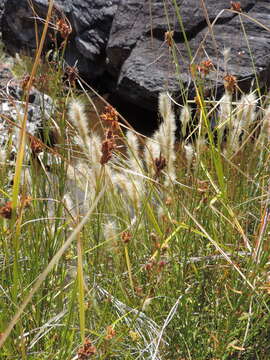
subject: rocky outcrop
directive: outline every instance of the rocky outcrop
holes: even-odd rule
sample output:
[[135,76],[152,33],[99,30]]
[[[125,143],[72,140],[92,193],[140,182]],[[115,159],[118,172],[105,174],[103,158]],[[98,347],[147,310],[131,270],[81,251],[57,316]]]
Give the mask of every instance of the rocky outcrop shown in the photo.
[[[216,70],[209,72],[207,84],[208,88],[221,89],[223,84],[223,78],[227,71],[238,77],[240,86],[247,89],[254,73],[253,60],[257,74],[260,75],[262,81],[269,81],[268,71],[270,64],[270,32],[267,28],[270,16],[270,1],[242,0],[241,5],[242,14],[228,10],[231,6],[229,1],[221,0],[210,0],[203,2],[196,0],[177,1],[185,32],[188,43],[186,42],[174,7],[168,5],[165,11],[163,0],[157,0],[149,2],[142,0],[125,0],[119,6],[113,24],[107,48],[107,53],[109,60],[108,69],[118,79],[117,90],[120,96],[147,108],[152,108],[158,93],[165,89],[179,94],[182,86],[183,91],[189,90],[189,96],[194,97],[194,92],[190,75],[190,63],[200,64],[203,60],[211,59]],[[173,29],[173,39],[175,43],[174,54],[165,39],[165,32]],[[223,60],[223,48],[231,48],[231,54],[227,68]],[[211,29],[208,25],[215,21],[215,25]],[[201,7],[204,2],[206,8]],[[176,69],[175,62],[178,64]]]
[[[13,65],[9,58],[5,58],[0,65],[0,93],[1,97],[0,104],[0,149],[5,148],[10,140],[10,134],[12,137],[12,147],[11,154],[16,153],[16,149],[19,143],[19,135],[20,121],[23,117],[25,112],[25,103],[23,100],[23,92],[20,81],[14,79],[11,70],[10,70]],[[32,135],[37,136],[42,136],[45,122],[49,121],[51,114],[55,112],[55,107],[51,98],[32,87],[29,97],[29,101],[27,113],[27,132]]]
[[[183,96],[195,96],[190,71],[190,63],[199,64],[203,61],[211,59],[214,68],[207,76],[205,81],[206,87],[213,90],[215,95],[223,90],[223,78],[227,72],[238,77],[239,84],[244,90],[248,90],[256,71],[260,84],[269,83],[270,57],[270,33],[269,24],[270,4],[268,0],[241,0],[241,12],[236,12],[238,3],[225,0],[209,0],[205,2],[197,0],[176,0],[178,7],[178,13],[172,3],[161,0],[148,1],[142,0],[56,0],[57,7],[63,11],[71,23],[73,30],[65,58],[71,66],[77,61],[81,74],[89,80],[98,79],[98,83],[106,84],[107,88],[124,101],[131,102],[145,109],[156,110],[156,106],[158,93],[167,89],[178,96],[179,102]],[[3,37],[8,50],[13,53],[25,47],[35,49],[35,37],[33,23],[33,15],[26,0],[9,0],[6,5],[3,21]],[[46,14],[47,0],[32,0],[37,13],[44,18]],[[231,48],[229,63],[224,63],[223,48]],[[171,47],[169,39],[165,40],[165,32],[173,30],[173,39],[175,46]],[[234,4],[235,10],[230,9]],[[181,16],[182,25],[179,20]]]
[[[91,81],[97,78],[104,73],[106,65],[106,48],[113,18],[117,9],[118,0],[103,1],[97,0],[56,0],[55,5],[53,18],[55,22],[64,14],[69,20],[73,30],[69,42],[65,56],[67,63],[72,66],[76,64],[82,76]],[[9,53],[14,54],[24,49],[31,53],[36,47],[36,37],[34,24],[36,19],[40,35],[43,27],[42,21],[38,21],[38,16],[41,20],[46,18],[48,4],[47,0],[32,0],[34,11],[30,6],[28,0],[7,0],[5,7],[5,12],[2,21],[3,40]],[[46,49],[53,47],[53,43],[48,36]],[[51,29],[52,34],[55,32]]]

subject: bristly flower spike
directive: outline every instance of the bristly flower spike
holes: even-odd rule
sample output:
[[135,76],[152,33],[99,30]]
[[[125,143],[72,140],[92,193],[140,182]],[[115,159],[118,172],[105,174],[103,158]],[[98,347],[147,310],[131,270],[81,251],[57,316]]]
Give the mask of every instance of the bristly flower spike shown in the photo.
[[187,126],[191,118],[191,110],[188,104],[185,104],[182,109],[181,112],[180,116],[181,128],[182,137],[185,138],[186,136],[187,130]]
[[129,165],[132,170],[140,174],[142,173],[142,164],[140,159],[139,150],[139,143],[137,135],[132,132],[133,131],[128,131],[126,135],[127,144],[128,162]]
[[161,155],[165,157],[167,169],[166,173],[167,177],[165,184],[167,186],[173,182],[176,178],[175,171],[175,160],[176,158],[174,146],[175,146],[175,133],[176,129],[175,116],[173,111],[171,102],[170,97],[167,93],[161,93],[159,96],[159,111],[163,119],[163,121],[157,131],[154,135],[154,139],[159,143],[160,147],[160,151]]
[[89,140],[88,129],[88,124],[87,117],[85,113],[85,110],[84,105],[81,101],[77,99],[73,99],[69,105],[69,110],[68,112],[69,118],[78,130],[79,134],[81,137],[85,146],[88,142]]
[[226,126],[226,124],[229,129],[232,127],[232,97],[231,93],[227,92],[222,96],[222,97],[219,102],[220,106],[218,124],[218,141],[220,145],[222,142],[224,133]]
[[187,161],[187,173],[189,173],[191,169],[192,162],[194,154],[194,149],[191,143],[190,143],[186,145],[184,145],[185,152],[185,156]]

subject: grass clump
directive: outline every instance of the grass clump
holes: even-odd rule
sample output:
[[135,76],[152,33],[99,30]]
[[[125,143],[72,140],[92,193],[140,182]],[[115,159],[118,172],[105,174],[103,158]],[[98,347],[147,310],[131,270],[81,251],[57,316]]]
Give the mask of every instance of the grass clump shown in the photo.
[[[232,85],[225,82],[224,96],[219,99],[204,99],[201,85],[194,76],[197,99],[184,103],[178,120],[174,111],[170,93],[162,93],[159,97],[159,110],[162,121],[151,138],[146,138],[120,124],[118,112],[107,104],[100,118],[104,132],[95,132],[88,124],[86,108],[91,106],[91,94],[83,88],[81,79],[77,78],[82,90],[76,89],[73,82],[64,82],[62,56],[56,69],[58,90],[46,91],[52,97],[57,109],[43,131],[48,135],[42,140],[28,134],[25,126],[27,115],[20,122],[20,141],[16,162],[10,160],[11,136],[1,154],[0,188],[2,200],[0,211],[0,277],[0,345],[3,359],[235,359],[269,359],[269,353],[269,220],[269,97],[260,95],[257,91],[234,98]],[[52,145],[49,140],[52,126],[57,133],[57,142]],[[38,53],[31,73],[33,78],[39,62]],[[29,84],[25,88],[25,112],[27,107]],[[175,136],[179,130],[182,141],[176,141]],[[13,185],[9,182],[12,173]]]

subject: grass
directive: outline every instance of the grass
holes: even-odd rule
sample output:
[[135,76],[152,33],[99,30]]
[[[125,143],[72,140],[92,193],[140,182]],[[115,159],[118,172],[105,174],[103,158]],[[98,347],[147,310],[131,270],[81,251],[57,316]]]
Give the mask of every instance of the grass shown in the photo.
[[[15,162],[10,159],[11,136],[1,154],[0,190],[2,199],[0,226],[0,333],[1,359],[186,359],[217,359],[266,360],[270,357],[269,336],[269,195],[269,143],[270,139],[269,98],[257,89],[251,94],[240,94],[235,77],[227,74],[222,99],[204,97],[204,84],[210,71],[214,71],[210,61],[191,66],[197,96],[195,100],[186,100],[180,116],[180,125],[172,107],[170,93],[160,93],[159,111],[162,122],[152,138],[146,138],[119,124],[119,114],[109,105],[99,117],[105,131],[97,133],[88,127],[86,108],[92,108],[91,91],[70,67],[68,79],[63,74],[63,53],[69,32],[65,30],[57,62],[46,60],[40,62],[42,42],[29,70],[29,60],[20,63],[32,75],[25,79],[25,115],[31,86],[42,76],[44,87],[56,106],[56,110],[46,122],[42,141],[27,134],[26,127],[27,115],[19,119],[20,137]],[[174,58],[175,52],[172,32],[168,45]],[[51,144],[51,133],[57,131],[57,144]],[[182,27],[181,14],[175,1],[176,13]],[[19,63],[14,71],[20,75]],[[60,30],[67,29],[62,21]],[[50,22],[50,10],[45,25]],[[74,75],[79,88],[74,86]],[[174,139],[177,132],[181,140]]]

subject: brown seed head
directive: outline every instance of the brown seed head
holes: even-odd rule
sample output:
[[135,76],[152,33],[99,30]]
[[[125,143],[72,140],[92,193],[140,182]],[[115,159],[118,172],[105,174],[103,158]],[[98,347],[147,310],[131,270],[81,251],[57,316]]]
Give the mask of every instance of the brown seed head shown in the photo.
[[[24,75],[24,76],[21,81],[21,86],[23,90],[24,91],[25,91],[28,85],[30,79],[30,75],[28,74]],[[34,78],[33,81],[34,83]]]
[[242,12],[241,5],[241,3],[239,2],[235,2],[231,1],[231,10],[233,10],[237,12]]
[[102,154],[100,162],[102,166],[103,165],[105,164],[111,159],[113,152],[113,151],[116,147],[115,137],[112,130],[111,129],[107,129],[105,139],[102,143],[102,148],[101,150]]
[[83,345],[78,351],[78,360],[87,360],[93,355],[96,353],[96,347],[92,345],[91,341],[90,340],[86,338]]
[[132,236],[130,232],[126,231],[121,234],[121,238],[123,242],[123,243],[127,243],[131,240]]
[[72,31],[72,27],[71,26],[67,21],[66,19],[62,18],[61,18],[56,21],[56,30],[60,33],[61,37],[65,40],[70,35]]
[[107,332],[107,334],[105,338],[107,340],[111,340],[116,334],[116,332],[112,326],[108,326],[106,330]]
[[29,208],[32,200],[33,200],[31,196],[23,195],[21,198],[21,208]]
[[12,202],[8,201],[10,202],[6,202],[1,208],[0,206],[0,216],[1,216],[7,219],[11,219],[12,215]]
[[30,136],[29,141],[30,147],[33,153],[33,154],[37,154],[43,151],[43,146],[42,142],[35,137],[34,136]]
[[166,32],[165,33],[165,42],[169,45],[167,46],[172,47],[173,43],[173,39],[174,31],[168,31]]
[[155,170],[155,175],[158,177],[163,169],[166,167],[166,162],[167,164],[165,157],[164,158],[160,152],[159,158],[155,158],[154,160]]
[[224,86],[227,91],[231,93],[233,93],[237,85],[237,80],[235,76],[228,74],[223,78],[224,82]]
[[73,66],[66,66],[65,71],[65,73],[69,82],[72,84],[70,85],[74,85],[76,78],[77,80],[78,74],[78,68],[75,66],[71,67]]
[[208,60],[202,61],[197,67],[198,72],[203,74],[204,75],[208,75],[210,71],[214,70],[214,66],[211,60],[209,58]]
[[117,130],[119,129],[118,114],[118,113],[112,106],[108,105],[110,106],[106,106],[105,109],[104,113],[100,116],[102,120],[109,123],[109,127],[113,130]]

